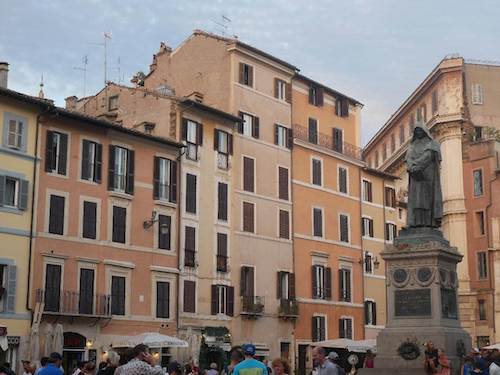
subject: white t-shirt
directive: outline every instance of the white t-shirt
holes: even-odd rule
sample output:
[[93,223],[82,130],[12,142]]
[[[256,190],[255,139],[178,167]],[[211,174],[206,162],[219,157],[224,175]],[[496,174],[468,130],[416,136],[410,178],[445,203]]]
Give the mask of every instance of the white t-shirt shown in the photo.
[[493,362],[489,367],[489,374],[492,375],[500,375],[500,366],[499,366]]

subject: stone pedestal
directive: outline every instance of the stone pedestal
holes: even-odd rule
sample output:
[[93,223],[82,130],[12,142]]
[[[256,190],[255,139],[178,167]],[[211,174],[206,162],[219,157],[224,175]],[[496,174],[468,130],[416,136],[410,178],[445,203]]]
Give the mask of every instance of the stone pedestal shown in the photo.
[[460,367],[460,356],[470,351],[472,338],[460,327],[457,293],[458,284],[457,265],[463,256],[443,238],[441,230],[429,228],[412,228],[402,230],[392,245],[388,246],[381,255],[386,264],[387,314],[386,328],[377,336],[377,355],[375,361],[375,369],[362,369],[361,374],[377,373],[392,374],[425,374],[423,369],[424,355],[424,343],[430,340],[434,343],[435,347],[444,349],[452,364],[453,374],[458,374]]

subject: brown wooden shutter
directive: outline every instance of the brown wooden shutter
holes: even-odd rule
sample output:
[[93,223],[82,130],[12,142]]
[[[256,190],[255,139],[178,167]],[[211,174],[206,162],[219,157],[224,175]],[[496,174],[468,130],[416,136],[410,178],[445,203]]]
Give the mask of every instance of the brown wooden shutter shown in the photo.
[[194,227],[186,226],[185,229],[185,250],[194,251],[195,251],[196,243],[195,244],[196,238],[196,234],[195,229]]
[[259,126],[260,128],[259,121],[260,123],[259,117],[255,116],[253,118],[252,136],[253,137],[257,139],[259,138]]
[[281,271],[278,271],[277,274],[277,299],[281,299],[282,298],[281,294],[282,286],[282,274],[285,272]]
[[253,67],[249,65],[247,65],[248,73],[248,86],[253,87]]
[[286,131],[287,135],[286,143],[286,147],[289,149],[292,149],[293,147],[293,132],[292,128],[288,128]]
[[287,168],[279,167],[278,171],[279,177],[278,175],[279,181],[279,199],[287,200],[288,202],[289,198],[289,188],[288,184],[289,184],[288,170]]
[[368,221],[369,225],[369,236],[372,237],[374,236],[374,230],[373,223],[373,219],[369,219]]
[[[45,311],[55,312],[59,312],[60,304],[61,273],[61,265],[47,264],[45,269],[46,269],[45,291],[44,295],[45,307]],[[13,271],[15,276],[16,272],[14,266],[9,266],[9,278],[11,278],[11,271]],[[9,307],[8,311],[14,312],[16,310]]]
[[279,133],[279,126],[280,125],[274,124],[274,144],[277,145],[278,145]]
[[90,163],[94,161],[93,160],[91,161],[89,157],[89,151],[90,145],[94,142],[91,142],[87,140],[83,140],[82,143],[82,152],[81,173],[81,179],[84,180],[93,180],[93,176],[90,176]]
[[219,131],[218,129],[214,129],[214,150],[218,150],[219,136]]
[[317,185],[321,185],[322,180],[321,171],[321,161],[314,159],[312,160],[312,164],[313,184]]
[[339,319],[339,338],[345,338],[346,336],[345,330],[344,327],[344,319]]
[[159,184],[160,164],[160,158],[155,156],[154,158],[153,171],[153,199],[157,200],[158,198],[159,200]]
[[125,192],[129,194],[133,194],[134,192],[134,178],[135,152],[132,150],[127,150],[127,166],[126,185]]
[[344,279],[343,274],[344,276],[344,271],[343,269],[339,269],[338,271],[339,287],[339,300],[341,301],[345,301],[345,286]]
[[52,168],[54,159],[55,157],[53,153],[53,134],[55,134],[51,131],[47,131],[46,136],[46,142],[45,163],[45,171],[48,172],[52,172]]
[[377,325],[377,315],[376,302],[371,302],[372,306],[372,323],[373,325]]
[[245,84],[244,75],[244,68],[245,64],[240,62],[239,65],[239,83],[241,84]]
[[188,120],[184,118],[183,117],[181,128],[182,126],[181,133],[181,139],[185,141],[187,140],[188,124]]
[[112,276],[112,314],[117,315],[125,315],[125,290],[126,286],[125,283],[125,277]]
[[369,181],[367,185],[368,189],[368,201],[371,202],[373,201],[372,190],[372,183],[370,182]]
[[244,157],[244,161],[243,165],[244,169],[243,174],[243,188],[245,191],[254,192],[254,159]]
[[217,255],[226,256],[227,256],[227,234],[223,233],[217,233]]
[[242,128],[244,127],[243,120],[243,112],[239,111],[237,116],[241,118],[241,122],[238,123],[238,133],[243,134],[244,129]]
[[319,293],[318,292],[317,284],[318,284],[316,269],[319,266],[314,265],[311,267],[311,271],[312,289],[312,298],[317,298]]
[[108,169],[108,190],[114,190],[115,186],[115,150],[116,146],[112,145],[109,145]]
[[61,196],[51,195],[50,197],[49,220],[49,233],[57,234],[62,235],[64,234],[64,214],[65,198]]
[[286,83],[285,86],[285,98],[286,102],[291,103],[292,101],[292,85],[290,83]]
[[68,153],[68,135],[63,133],[59,133],[60,138],[59,153],[58,168],[57,173],[62,175],[66,175],[66,169]]
[[94,202],[84,201],[83,210],[83,221],[82,236],[85,238],[96,239],[96,222],[97,204]]
[[254,204],[252,203],[247,202],[243,202],[243,231],[248,232],[254,233]]
[[318,317],[314,316],[313,315],[311,322],[311,338],[313,342],[315,342],[319,341],[318,334],[317,325],[318,325],[317,321]]
[[113,242],[124,243],[126,242],[126,208],[123,207],[113,206],[113,223],[112,240]]
[[323,106],[324,102],[324,89],[321,87],[316,89],[316,105],[319,106]]
[[289,227],[289,212],[284,210],[280,210],[279,215],[280,229],[279,227],[280,238],[288,239],[290,238]]
[[309,118],[308,123],[308,141],[312,143],[317,144],[318,140],[317,127],[317,120],[312,118]]
[[316,209],[313,209],[313,222],[314,232],[314,236],[322,237],[323,233],[322,232],[322,211],[319,209],[314,208]]
[[219,182],[218,185],[218,219],[220,220],[227,221],[228,215],[228,208],[227,204],[228,194],[228,185],[224,183]]
[[176,204],[177,200],[177,161],[171,161],[170,164],[170,188],[169,201]]
[[347,99],[343,98],[341,101],[341,116],[344,117],[348,117],[349,115],[349,102]]
[[228,151],[230,155],[233,155],[233,136],[232,134],[228,134]]
[[325,299],[330,300],[332,299],[332,272],[330,267],[326,267],[325,269],[324,278],[325,291],[324,296],[325,294]]
[[203,144],[203,126],[201,123],[197,123],[196,125],[197,143],[200,146],[204,145]]
[[196,285],[195,281],[185,280],[184,283],[184,294],[183,298],[184,312],[193,313],[197,312],[196,311],[195,307],[196,305],[196,300],[195,302],[196,294]]
[[102,144],[96,144],[95,168],[94,175],[94,181],[97,183],[101,183],[102,177],[102,152],[103,148]]
[[351,271],[349,270],[344,270],[346,275],[346,286],[345,284],[346,290],[346,301],[351,302]]
[[278,78],[274,78],[274,96],[275,98],[279,98],[279,86],[280,80]]
[[288,296],[290,300],[295,300],[296,296],[295,287],[295,275],[294,273],[289,273],[288,276],[289,289],[288,287],[289,296]]
[[249,268],[245,266],[242,266],[240,270],[240,296],[246,296],[247,287],[246,283],[247,283],[246,273],[247,274]]
[[94,288],[94,269],[89,269],[81,268],[80,272],[79,303],[78,310],[80,314],[93,314]]
[[309,96],[308,101],[309,99],[309,104],[314,104],[315,102],[315,92],[314,87],[311,86],[309,89]]
[[218,296],[217,289],[218,289],[217,285],[212,285],[211,288],[211,315],[217,315],[218,311],[218,303],[219,305]]
[[196,196],[196,192],[197,180],[196,175],[194,175],[187,173],[186,176],[186,212],[196,214],[197,208]]
[[228,287],[227,288],[227,299],[226,314],[229,316],[234,316],[234,287],[230,286]]

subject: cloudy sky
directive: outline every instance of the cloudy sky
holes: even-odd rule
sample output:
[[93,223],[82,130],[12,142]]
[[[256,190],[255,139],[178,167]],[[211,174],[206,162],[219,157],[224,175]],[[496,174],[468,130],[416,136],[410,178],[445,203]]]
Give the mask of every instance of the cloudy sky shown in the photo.
[[[140,0],[0,0],[0,61],[10,62],[9,88],[36,95],[42,73],[44,78],[46,96],[63,105],[65,97],[72,95],[83,96],[83,71],[83,56],[87,56],[87,94],[97,91],[103,84],[103,32],[110,32],[112,36],[108,50],[108,79],[128,83],[132,74],[140,70],[147,71],[153,53],[157,51],[161,41],[174,48],[196,28],[219,33],[225,32],[298,66],[302,73],[356,98],[364,104],[362,124],[362,143],[366,143],[369,139],[419,83],[446,54],[458,53],[467,58],[487,60],[500,60],[500,5],[497,1],[401,0],[234,0]],[[221,27],[222,14],[232,21]]]

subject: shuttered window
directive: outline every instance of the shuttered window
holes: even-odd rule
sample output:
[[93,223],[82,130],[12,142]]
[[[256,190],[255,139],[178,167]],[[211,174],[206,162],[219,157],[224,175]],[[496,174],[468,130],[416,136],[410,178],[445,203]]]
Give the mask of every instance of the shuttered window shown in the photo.
[[65,202],[65,197],[54,195],[50,195],[49,219],[49,223],[48,230],[49,228],[49,233],[63,235],[64,233],[64,224]]
[[248,232],[254,233],[255,230],[254,225],[255,227],[254,218],[254,204],[249,202],[243,202],[243,231]]
[[289,102],[290,104],[291,100],[291,89],[290,84],[289,84],[282,80],[275,77],[274,82],[274,97],[279,100],[283,100]]
[[372,184],[370,181],[364,180],[363,179],[362,188],[363,200],[368,202],[372,202],[373,201],[372,190]]
[[348,243],[349,241],[349,219],[348,215],[343,214],[339,214],[339,230],[340,236],[339,240],[342,242]]
[[243,63],[239,62],[239,83],[250,87],[253,87],[253,83],[254,79],[253,74],[253,67],[250,65]]
[[92,181],[97,183],[101,183],[102,165],[102,145],[92,141],[87,140],[83,140],[82,143],[81,176],[82,180]]
[[17,278],[17,265],[0,265],[0,281],[5,289],[2,298],[0,299],[3,305],[3,310],[0,306],[0,312],[15,313],[16,311],[16,300]]
[[342,117],[348,117],[349,115],[349,100],[343,97],[340,97],[336,99],[335,106],[335,111],[337,116]]
[[340,153],[343,153],[343,133],[342,129],[337,128],[333,128],[332,132],[332,136],[333,140],[332,145],[333,150]]
[[184,250],[185,248],[184,255],[184,265],[187,267],[195,267],[196,253],[196,228],[188,226],[185,227]]
[[338,175],[339,183],[338,181],[339,187],[339,192],[346,194],[348,193],[348,178],[347,169],[343,167],[339,167],[338,170]]
[[352,332],[353,327],[353,323],[352,318],[342,318],[340,319],[339,320],[339,338],[343,338],[352,339],[353,337],[353,330]]
[[238,124],[238,131],[239,133],[247,136],[251,136],[258,139],[260,135],[260,122],[259,117],[242,112],[239,112],[239,116],[242,118],[242,122]]
[[184,283],[183,306],[183,311],[189,313],[195,313],[196,311],[196,283],[195,281],[185,280]]
[[396,205],[395,189],[391,187],[385,187],[384,191],[385,199],[385,204],[386,206],[394,208]]
[[112,276],[111,295],[111,314],[116,315],[125,315],[125,309],[126,287],[126,278],[118,276]]
[[156,283],[156,317],[161,318],[168,319],[170,316],[170,282],[158,281]]
[[229,155],[233,155],[233,136],[227,132],[218,129],[214,129],[214,148],[217,152],[217,165],[219,169],[225,170],[229,168]]
[[171,216],[163,215],[158,215],[158,249],[171,250]]
[[22,152],[26,152],[27,144],[28,122],[27,118],[21,117],[11,113],[4,112],[3,133],[3,145],[9,148],[11,148]]
[[338,270],[339,274],[339,300],[345,302],[351,302],[351,271],[352,270],[343,268]]
[[438,111],[438,94],[437,90],[434,90],[432,93],[432,113],[433,115],[437,113]]
[[196,214],[197,210],[197,176],[192,174],[187,173],[186,176],[186,212]]
[[218,182],[218,220],[225,221],[229,220],[228,219],[228,184],[220,182]]
[[396,236],[397,232],[397,226],[394,224],[390,223],[386,223],[385,226],[385,239],[388,241],[393,241]]
[[112,241],[119,243],[126,243],[126,221],[127,209],[123,207],[113,206],[113,212],[112,235]]
[[0,175],[0,206],[22,210],[26,210],[28,205],[28,197],[29,181],[5,175]]
[[290,237],[290,218],[289,211],[283,210],[279,210],[279,237],[285,239],[289,239]]
[[312,341],[315,342],[322,341],[326,340],[326,317],[324,316],[313,316],[312,319]]
[[194,121],[187,119],[182,119],[182,140],[186,142],[187,146],[187,149],[185,154],[187,159],[196,161],[198,158],[198,146],[202,146],[203,142],[203,125]]
[[279,167],[278,170],[278,177],[279,199],[285,200],[288,201],[289,199],[289,173],[288,169],[283,167]]
[[362,219],[362,236],[369,237],[373,237],[374,235],[373,223],[373,219],[364,217]]
[[243,157],[243,189],[246,191],[251,192],[255,192],[254,180],[255,174],[255,160],[251,158],[245,157]]
[[373,301],[365,301],[364,303],[365,317],[365,324],[368,325],[375,325],[377,324],[376,313],[376,303]]
[[312,86],[309,89],[309,104],[311,104],[315,106],[323,106],[324,102],[324,90],[322,87]]
[[97,217],[97,202],[83,201],[83,220],[82,237],[90,239],[96,239]]
[[45,171],[51,173],[62,175],[66,175],[67,164],[68,144],[68,134],[52,131],[47,131],[46,142],[45,165]]
[[223,285],[212,285],[211,290],[211,315],[224,314],[230,316],[234,316],[234,287]]
[[217,272],[224,272],[222,273],[228,272],[228,252],[227,245],[228,247],[227,233],[217,233],[217,254],[216,256]]
[[134,183],[135,161],[135,151],[118,146],[109,145],[109,152],[108,175],[108,189],[110,190],[132,194],[134,193]]
[[318,159],[312,159],[312,183],[315,185],[321,186],[322,184],[322,161]]
[[326,267],[322,265],[313,265],[311,274],[312,276],[312,297],[315,299],[323,299],[330,300],[332,295],[332,276],[330,267]]
[[80,268],[80,273],[79,300],[79,314],[93,314],[94,310],[94,273],[93,269]]
[[277,271],[277,298],[283,300],[294,300],[296,296],[295,293],[295,276],[293,273],[282,271]]
[[244,266],[241,267],[240,284],[240,295],[244,297],[255,297],[254,281],[255,283],[255,271],[254,267]]
[[317,144],[318,142],[318,135],[317,120],[312,118],[309,118],[308,123],[308,140],[310,143]]
[[177,187],[177,162],[169,159],[158,157],[154,157],[153,187],[153,199],[158,200],[167,201],[172,203],[176,203]]
[[44,296],[45,306],[43,310],[53,312],[59,312],[60,306],[61,279],[61,273],[62,269],[61,265],[51,264],[47,264],[45,271],[45,291]]
[[313,236],[318,237],[323,237],[323,210],[319,208],[313,208]]

